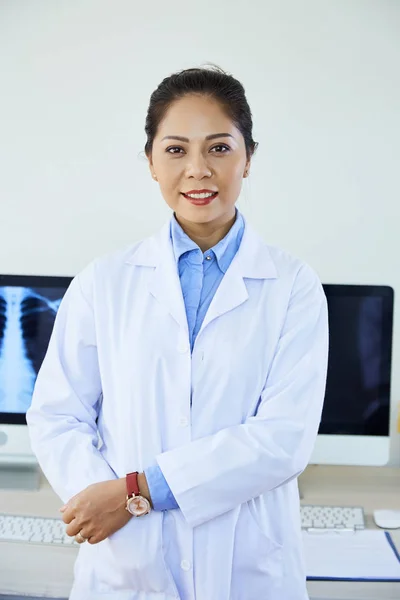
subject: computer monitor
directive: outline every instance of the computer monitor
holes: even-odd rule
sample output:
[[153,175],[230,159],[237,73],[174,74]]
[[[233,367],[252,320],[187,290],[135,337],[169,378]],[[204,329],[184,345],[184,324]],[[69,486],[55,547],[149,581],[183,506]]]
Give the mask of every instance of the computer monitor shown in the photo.
[[391,369],[393,314],[393,288],[386,286],[360,285],[330,285],[323,286],[327,298],[330,334],[327,384],[322,418],[316,443],[310,464],[322,464],[379,466],[388,463],[390,446],[389,441]]
[[[56,314],[62,298],[73,277],[63,277],[20,275],[0,275],[0,467],[7,468],[21,466],[38,465],[31,448],[26,423],[26,413],[31,403],[33,389],[39,369],[46,353]],[[0,477],[0,487],[5,478],[4,471]]]

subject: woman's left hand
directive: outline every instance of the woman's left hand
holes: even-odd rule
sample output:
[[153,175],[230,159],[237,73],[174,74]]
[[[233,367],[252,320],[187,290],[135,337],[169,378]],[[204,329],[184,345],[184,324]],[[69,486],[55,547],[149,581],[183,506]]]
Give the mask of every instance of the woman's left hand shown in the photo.
[[65,532],[70,536],[77,536],[76,540],[79,544],[86,540],[91,544],[95,544],[105,539],[113,533],[122,528],[133,516],[125,509],[126,501],[126,487],[125,478],[89,485],[86,489],[74,496],[60,509],[64,523],[69,524]]

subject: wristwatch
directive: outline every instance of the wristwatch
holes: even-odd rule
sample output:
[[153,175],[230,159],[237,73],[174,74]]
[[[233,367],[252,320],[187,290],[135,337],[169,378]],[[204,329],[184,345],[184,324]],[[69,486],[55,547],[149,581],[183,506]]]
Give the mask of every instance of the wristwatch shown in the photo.
[[126,505],[125,507],[128,512],[134,516],[137,517],[143,516],[147,514],[151,511],[151,506],[149,501],[143,496],[140,493],[138,482],[138,472],[134,472],[126,475],[126,484],[127,490]]

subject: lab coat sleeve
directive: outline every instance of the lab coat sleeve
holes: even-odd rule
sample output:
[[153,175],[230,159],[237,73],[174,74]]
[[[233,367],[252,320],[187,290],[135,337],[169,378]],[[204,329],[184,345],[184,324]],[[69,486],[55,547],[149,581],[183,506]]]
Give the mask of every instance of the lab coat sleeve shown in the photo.
[[197,440],[157,456],[157,461],[188,524],[194,527],[218,516],[247,501],[286,483],[299,475],[308,464],[314,445],[320,421],[325,390],[328,349],[328,327],[326,299],[319,280],[310,268],[304,264],[300,269],[294,282],[285,320],[272,364],[266,380],[256,415],[248,418],[245,423],[223,429],[215,434]]
[[[98,438],[96,422],[97,410],[102,392],[97,355],[96,336],[93,312],[90,302],[93,263],[73,280],[64,296],[57,313],[47,352],[36,381],[31,406],[27,413],[27,420],[32,448],[47,479],[59,497],[65,502],[91,484],[116,478],[115,474],[98,450]],[[83,291],[83,287],[88,290],[86,295]]]

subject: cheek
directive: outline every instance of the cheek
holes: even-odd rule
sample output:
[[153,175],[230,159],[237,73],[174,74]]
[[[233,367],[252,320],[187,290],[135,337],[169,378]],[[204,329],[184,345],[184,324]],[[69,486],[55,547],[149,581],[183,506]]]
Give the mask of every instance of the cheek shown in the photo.
[[234,160],[229,164],[224,165],[224,168],[219,171],[219,177],[221,182],[226,189],[236,189],[241,186],[245,167],[242,163],[243,161]]
[[171,190],[178,186],[182,178],[182,168],[178,165],[172,161],[170,163],[160,170],[160,175],[158,178],[160,185],[166,190]]
[[217,170],[224,174],[231,179],[236,179],[241,177],[245,169],[245,160],[241,153],[235,153],[230,156],[225,157],[224,160],[221,160],[221,167],[222,168],[218,169],[218,164],[216,164]]
[[171,183],[176,177],[179,170],[179,167],[174,160],[173,160],[168,156],[159,151],[155,151],[153,155],[153,167],[155,172],[157,176],[157,179],[161,187],[167,188],[170,187]]
[[174,169],[168,169],[158,177],[158,182],[161,193],[164,199],[171,208],[175,209],[177,204],[181,196],[180,197],[181,186],[182,188],[181,180],[182,180],[181,176],[176,173]]

